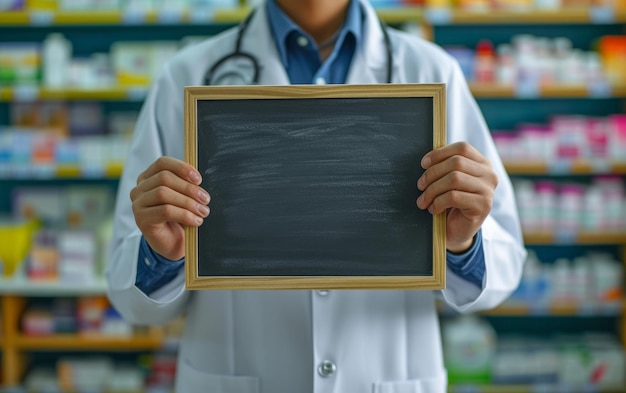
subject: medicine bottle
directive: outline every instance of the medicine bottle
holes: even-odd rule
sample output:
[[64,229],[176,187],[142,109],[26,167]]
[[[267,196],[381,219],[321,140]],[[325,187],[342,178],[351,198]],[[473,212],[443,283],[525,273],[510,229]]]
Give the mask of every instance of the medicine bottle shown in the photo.
[[43,72],[43,82],[45,87],[59,89],[68,87],[68,72],[72,55],[72,45],[61,33],[50,33],[43,42],[42,54]]

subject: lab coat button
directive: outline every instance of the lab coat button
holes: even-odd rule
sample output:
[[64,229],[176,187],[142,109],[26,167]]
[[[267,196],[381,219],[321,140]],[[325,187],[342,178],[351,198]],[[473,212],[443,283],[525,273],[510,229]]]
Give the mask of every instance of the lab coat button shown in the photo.
[[336,366],[333,362],[326,360],[321,363],[318,367],[318,374],[323,377],[329,377],[333,375],[336,371]]
[[317,293],[319,296],[327,296],[329,293],[329,291],[327,290],[318,290]]
[[299,36],[297,40],[299,46],[304,47],[308,45],[308,41],[309,42],[307,38],[303,36]]

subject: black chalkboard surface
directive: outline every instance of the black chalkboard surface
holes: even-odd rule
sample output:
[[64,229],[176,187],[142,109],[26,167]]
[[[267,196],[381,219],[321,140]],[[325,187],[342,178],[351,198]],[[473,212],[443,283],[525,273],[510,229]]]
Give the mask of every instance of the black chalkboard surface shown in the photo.
[[388,288],[439,289],[445,287],[445,218],[420,210],[415,202],[419,194],[416,183],[423,170],[419,164],[422,156],[435,147],[445,145],[445,85],[367,85],[208,87],[189,87],[185,89],[186,160],[196,167],[203,176],[202,187],[211,194],[211,214],[199,228],[186,228],[187,287],[191,289],[245,289]]

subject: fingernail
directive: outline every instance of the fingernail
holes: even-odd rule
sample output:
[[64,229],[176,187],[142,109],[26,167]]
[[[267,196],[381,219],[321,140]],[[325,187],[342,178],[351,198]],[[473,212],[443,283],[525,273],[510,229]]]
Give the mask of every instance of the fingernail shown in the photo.
[[196,223],[198,226],[202,225],[203,221],[203,219],[199,217],[195,217],[197,218],[195,219]]
[[209,213],[209,211],[208,207],[205,206],[200,204],[197,204],[197,210],[203,217],[207,217]]
[[195,184],[199,184],[201,182],[201,178],[198,172],[192,170],[191,172],[190,170],[189,176],[190,180]]
[[422,159],[421,164],[422,168],[426,169],[427,168],[431,165],[431,158],[428,156],[426,156]]
[[424,201],[424,197],[423,194],[418,197],[417,202],[418,207],[421,207]]
[[434,214],[434,207],[431,205],[428,209],[429,213]]
[[206,204],[210,201],[210,196],[207,192],[203,190],[199,190],[198,192],[198,196],[201,201],[202,202]]
[[420,179],[418,181],[418,188],[419,190],[423,190],[424,189],[424,185],[425,181],[424,177],[420,177]]

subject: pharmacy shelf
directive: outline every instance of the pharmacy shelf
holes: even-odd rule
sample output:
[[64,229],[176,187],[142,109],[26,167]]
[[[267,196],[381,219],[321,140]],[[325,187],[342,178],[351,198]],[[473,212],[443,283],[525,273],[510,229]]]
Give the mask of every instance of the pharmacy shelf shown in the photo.
[[626,175],[626,162],[599,162],[595,163],[587,160],[562,160],[551,162],[533,161],[515,162],[510,161],[504,163],[507,172],[512,175],[540,175],[555,174],[578,175],[607,174],[619,174]]
[[136,12],[132,11],[126,12],[116,10],[108,11],[59,11],[39,10],[8,12],[0,12],[0,26],[32,26],[95,25],[133,25],[156,24],[179,24],[202,23],[236,23],[243,20],[251,9],[242,7],[230,9],[219,9],[203,12],[199,10],[192,12],[178,12],[171,10],[144,12]]
[[[83,179],[87,178],[100,179],[110,178],[115,179],[121,176],[123,169],[123,162],[112,162],[101,166],[94,166],[88,167],[77,164],[29,165],[21,165],[17,168],[12,168],[0,163],[0,180],[37,179],[41,180],[50,179]],[[617,174],[626,175],[626,162],[604,162],[594,163],[583,160],[564,160],[552,162],[531,161],[517,162],[510,161],[504,163],[507,173],[514,175],[553,175],[557,174],[572,175]]]
[[[536,24],[587,24],[626,23],[626,11],[607,8],[567,8],[555,10],[538,10],[516,11],[491,10],[479,12],[451,9],[424,9],[420,7],[404,7],[378,8],[377,12],[386,23],[425,22],[435,25],[445,25],[450,24],[463,25]],[[9,12],[0,12],[0,26],[101,25],[175,24],[212,23],[239,23],[249,14],[251,7],[239,7],[230,9],[198,10],[191,12],[181,12],[170,10],[144,12],[128,11],[62,11],[40,10]]]
[[79,350],[118,351],[156,350],[161,348],[163,344],[163,336],[156,334],[151,334],[143,336],[136,335],[124,336],[111,336],[95,334],[90,335],[84,334],[58,334],[56,335],[36,337],[32,336],[19,335],[14,339],[15,345],[18,349],[35,351],[46,351],[61,350],[66,351]]
[[0,87],[0,101],[17,101],[30,102],[38,100],[89,100],[112,101],[141,101],[145,99],[148,90],[148,86],[118,86],[107,88],[83,88],[53,89],[36,86],[19,86],[17,87]]
[[509,393],[537,393],[541,392],[578,393],[624,393],[626,390],[626,386],[605,386],[585,385],[581,386],[559,385],[549,385],[543,384],[531,385],[515,385],[495,384],[493,385],[452,385],[448,387],[448,393],[500,393],[504,392]]
[[[167,343],[163,328],[159,327],[152,327],[135,332],[131,335],[106,335],[98,333],[58,334],[47,336],[32,336],[26,335],[19,331],[20,322],[28,303],[28,298],[32,296],[47,295],[56,296],[79,295],[103,295],[105,290],[105,285],[103,279],[92,285],[84,285],[36,284],[28,282],[22,282],[16,278],[5,282],[0,281],[0,287],[3,291],[0,297],[0,311],[3,343],[2,352],[2,363],[0,363],[0,373],[3,377],[1,383],[5,386],[15,386],[20,383],[28,368],[28,362],[26,354],[30,351],[112,351],[120,352],[139,351],[152,351],[160,349]],[[16,288],[12,290],[4,291],[7,286]]]
[[524,233],[524,240],[525,244],[542,245],[569,244],[626,244],[626,231],[622,230],[621,231],[607,232],[596,231],[592,232],[566,233],[542,232]]
[[593,24],[626,23],[626,11],[603,7],[581,7],[579,8],[565,8],[554,10],[513,10],[509,11],[503,10],[470,11],[464,10],[425,10],[424,14],[427,21],[436,25],[452,24],[457,25],[480,25],[517,24]]
[[68,296],[78,296],[105,295],[107,292],[107,285],[104,278],[96,278],[92,283],[80,283],[42,282],[33,281],[17,273],[15,277],[7,278],[0,278],[0,295],[25,296],[31,297]]
[[480,313],[484,315],[497,316],[532,316],[530,315],[552,316],[619,316],[626,305],[626,300],[609,303],[594,303],[560,302],[549,304],[535,304],[506,302],[502,305],[496,308],[486,311]]
[[[251,10],[249,6],[229,9],[197,10],[190,12],[180,12],[169,10],[144,12],[104,11],[91,12],[87,11],[48,11],[44,10],[36,11],[0,12],[0,26],[47,26],[54,25],[58,26],[67,25],[127,25],[170,24],[219,23],[238,23],[245,19]],[[399,8],[383,8],[376,10],[381,18],[389,23],[401,23],[409,21],[421,22],[423,13],[420,7],[401,7]]]
[[[146,96],[149,87],[143,86],[119,86],[108,88],[100,88],[90,89],[86,88],[52,89],[35,86],[20,86],[18,87],[0,87],[0,101],[22,101],[26,102],[40,100],[89,100],[112,101],[142,101]],[[469,85],[476,98],[510,98],[514,99],[551,98],[626,98],[626,85],[612,86],[592,87],[585,85],[557,85],[541,87],[520,88],[510,85],[488,84],[474,84]]]
[[0,164],[0,180],[18,180],[22,179],[31,180],[75,179],[116,179],[120,177],[123,170],[123,162],[111,162],[103,165],[97,165],[87,166],[76,164],[42,164],[18,165],[14,167],[10,165]]
[[605,86],[589,86],[585,84],[559,85],[558,84],[546,86],[521,86],[517,87],[512,85],[471,83],[470,86],[473,95],[478,98],[512,98],[521,99],[544,98],[616,98],[626,97],[626,85]]
[[[480,315],[493,316],[519,317],[536,316],[563,316],[594,317],[605,316],[618,317],[626,307],[626,299],[613,302],[593,303],[569,302],[556,302],[552,303],[540,302],[532,304],[527,302],[513,301],[507,301],[495,308],[487,310],[480,311]],[[439,301],[437,305],[440,315],[444,316],[457,315],[458,313],[448,306]]]

